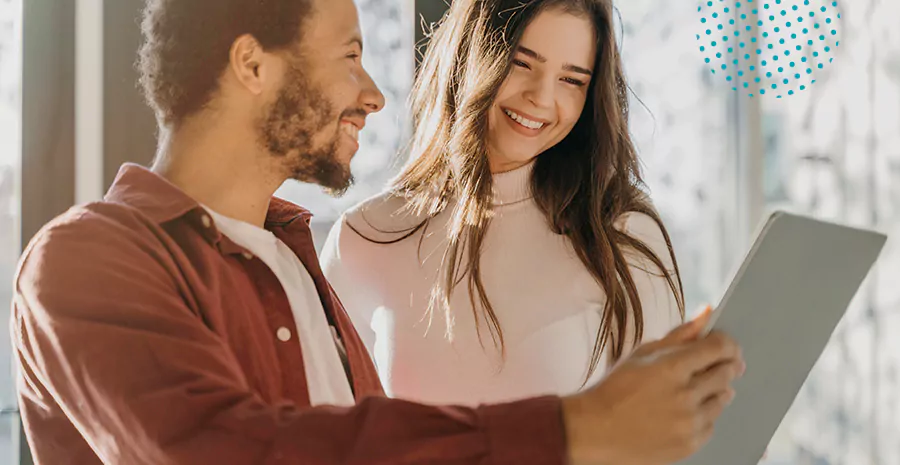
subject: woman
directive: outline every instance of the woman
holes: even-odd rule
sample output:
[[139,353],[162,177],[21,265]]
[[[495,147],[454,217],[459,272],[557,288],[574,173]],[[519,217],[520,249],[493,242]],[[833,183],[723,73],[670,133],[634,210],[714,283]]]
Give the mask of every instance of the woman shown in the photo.
[[422,402],[471,405],[540,395],[572,393],[598,380],[608,367],[640,342],[660,337],[683,320],[684,311],[679,274],[666,230],[643,192],[639,164],[627,130],[627,94],[614,34],[610,0],[456,0],[431,40],[413,93],[414,129],[411,160],[387,191],[349,211],[332,230],[323,253],[323,266],[374,357],[388,395]]

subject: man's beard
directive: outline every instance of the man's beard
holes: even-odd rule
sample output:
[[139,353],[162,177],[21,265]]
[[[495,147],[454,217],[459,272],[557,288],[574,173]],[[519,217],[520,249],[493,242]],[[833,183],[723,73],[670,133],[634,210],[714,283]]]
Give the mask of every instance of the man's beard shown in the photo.
[[303,182],[318,184],[335,196],[340,196],[352,185],[353,179],[350,169],[336,158],[337,150],[342,136],[339,125],[333,137],[327,143],[316,145],[313,141],[314,137],[330,125],[339,121],[339,117],[322,91],[310,83],[299,67],[302,63],[294,63],[285,76],[285,83],[274,102],[266,111],[260,123],[260,131],[263,144],[273,156],[281,158],[290,178]]

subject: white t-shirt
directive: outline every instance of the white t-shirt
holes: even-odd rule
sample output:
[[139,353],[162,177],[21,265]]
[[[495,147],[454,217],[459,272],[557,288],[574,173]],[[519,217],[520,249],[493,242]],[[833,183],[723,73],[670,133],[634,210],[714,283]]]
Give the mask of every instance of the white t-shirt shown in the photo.
[[[390,396],[428,403],[473,405],[500,402],[545,394],[564,395],[579,391],[585,380],[606,299],[604,292],[577,257],[569,239],[552,232],[544,215],[530,196],[529,180],[532,164],[514,171],[494,176],[494,215],[484,242],[481,261],[483,283],[503,331],[507,354],[503,361],[491,340],[487,323],[479,314],[482,338],[479,342],[466,279],[455,289],[450,304],[454,321],[452,342],[444,335],[448,327],[442,312],[434,315],[430,322],[427,313],[430,292],[441,267],[441,258],[446,248],[448,211],[433,219],[426,230],[394,244],[375,244],[353,231],[348,224],[372,240],[389,241],[403,236],[399,232],[422,222],[407,210],[402,199],[382,194],[347,212],[331,231],[321,258],[324,272],[344,304],[375,362],[386,391]],[[643,342],[658,339],[682,321],[673,292],[651,261],[633,251],[626,251],[643,308]],[[620,218],[619,227],[649,245],[674,276],[671,258],[658,225],[647,215],[632,213]],[[608,353],[604,353],[587,386],[597,383],[608,368]]]
[[290,248],[269,231],[251,224],[227,217],[206,208],[220,232],[235,243],[251,252],[270,268],[284,289],[296,323],[296,329],[282,328],[277,331],[275,336],[284,343],[295,337],[299,337],[311,405],[351,406],[356,403],[330,326],[313,280],[302,262]]

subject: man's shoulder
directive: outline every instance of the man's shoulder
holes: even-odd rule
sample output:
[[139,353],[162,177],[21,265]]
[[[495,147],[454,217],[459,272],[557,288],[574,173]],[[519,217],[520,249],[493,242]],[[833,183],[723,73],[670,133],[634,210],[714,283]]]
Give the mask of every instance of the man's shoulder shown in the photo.
[[[123,204],[105,201],[100,201],[73,206],[43,226],[28,243],[21,257],[17,275],[21,275],[24,268],[42,272],[68,268],[61,265],[105,258],[111,255],[133,254],[138,249],[145,254],[149,251],[147,245],[155,244],[152,222],[138,210]],[[135,259],[141,258],[139,253]]]
[[75,238],[82,238],[86,240],[97,239],[110,235],[116,235],[122,230],[128,230],[138,233],[142,230],[151,231],[151,221],[139,210],[124,204],[104,200],[72,206],[68,210],[57,216],[42,227],[30,242],[41,244],[49,241],[68,240]]

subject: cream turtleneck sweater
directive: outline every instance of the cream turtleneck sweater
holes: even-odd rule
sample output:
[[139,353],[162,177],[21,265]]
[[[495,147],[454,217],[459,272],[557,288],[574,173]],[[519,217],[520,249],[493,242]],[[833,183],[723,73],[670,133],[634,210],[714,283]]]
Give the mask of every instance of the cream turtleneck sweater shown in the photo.
[[[323,269],[354,322],[375,361],[387,394],[391,396],[427,403],[471,405],[501,402],[547,394],[564,395],[579,391],[585,379],[606,298],[603,291],[576,256],[568,239],[553,233],[530,195],[529,180],[533,164],[494,176],[494,216],[485,239],[482,257],[482,276],[487,293],[502,328],[506,345],[506,360],[502,360],[492,342],[484,318],[480,318],[483,345],[479,342],[465,279],[450,298],[454,321],[452,341],[445,336],[447,327],[443,313],[434,314],[430,327],[426,309],[446,245],[447,212],[430,221],[428,228],[398,243],[383,245],[366,240],[347,225],[376,241],[390,241],[403,235],[397,233],[422,222],[404,209],[404,200],[383,193],[348,211],[332,229],[321,256]],[[682,322],[675,299],[666,281],[648,259],[628,250],[632,273],[643,306],[644,342],[658,338]],[[661,232],[653,220],[643,214],[631,213],[620,218],[616,223],[631,236],[644,241],[671,270],[672,263]],[[598,382],[609,366],[605,352],[588,385]]]

